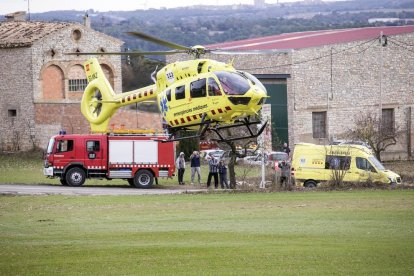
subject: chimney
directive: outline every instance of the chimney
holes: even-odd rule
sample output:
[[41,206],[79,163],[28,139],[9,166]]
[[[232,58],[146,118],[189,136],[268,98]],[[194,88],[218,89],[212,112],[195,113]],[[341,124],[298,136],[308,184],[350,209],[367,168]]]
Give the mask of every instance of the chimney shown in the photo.
[[10,13],[5,15],[6,21],[6,22],[19,21],[26,21],[26,12],[24,11],[16,11],[18,12]]
[[84,26],[88,27],[86,28],[91,28],[91,23],[88,13],[86,12],[83,18],[84,20]]

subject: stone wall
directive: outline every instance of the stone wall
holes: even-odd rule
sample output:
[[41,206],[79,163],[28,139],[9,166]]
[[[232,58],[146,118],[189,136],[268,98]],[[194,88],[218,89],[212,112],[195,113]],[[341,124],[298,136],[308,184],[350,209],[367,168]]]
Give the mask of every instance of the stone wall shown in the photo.
[[[291,143],[306,142],[325,144],[337,138],[343,138],[345,132],[349,129],[355,128],[355,120],[371,112],[380,116],[382,108],[394,108],[396,128],[402,132],[398,137],[398,144],[387,149],[387,153],[384,154],[385,159],[400,158],[407,158],[407,147],[407,109],[414,106],[414,79],[413,75],[414,59],[406,50],[391,43],[382,48],[377,40],[371,40],[313,48],[296,51],[293,55],[293,61],[292,76],[293,88],[288,96],[294,99],[294,105],[289,107],[293,112],[293,117],[290,117],[292,139]],[[327,111],[327,139],[313,139],[312,134],[312,114],[316,111]],[[409,44],[414,44],[414,34],[397,35],[394,38]],[[303,63],[304,60],[313,60],[308,62]]]
[[[31,48],[13,48],[11,49],[4,49],[0,50],[0,78],[1,82],[0,89],[0,150],[10,151],[21,150],[33,145],[30,134],[34,132],[33,86],[31,79],[32,73]],[[12,113],[15,109],[15,114]]]

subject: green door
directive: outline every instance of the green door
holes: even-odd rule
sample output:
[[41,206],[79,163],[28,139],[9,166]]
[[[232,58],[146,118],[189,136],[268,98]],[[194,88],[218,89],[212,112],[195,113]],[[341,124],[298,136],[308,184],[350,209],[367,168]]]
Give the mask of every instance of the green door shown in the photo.
[[272,145],[273,149],[277,149],[277,147],[281,145],[279,144],[284,142],[288,142],[288,123],[287,100],[287,83],[267,83],[264,79],[262,81],[267,90],[268,96],[271,96],[266,101],[267,104],[271,104],[272,135]]

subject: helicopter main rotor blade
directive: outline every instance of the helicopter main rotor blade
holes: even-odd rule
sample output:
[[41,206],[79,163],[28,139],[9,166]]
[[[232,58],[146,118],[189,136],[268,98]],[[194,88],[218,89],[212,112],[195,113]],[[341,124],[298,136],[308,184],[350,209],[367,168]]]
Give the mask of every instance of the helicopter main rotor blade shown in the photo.
[[186,53],[189,51],[179,50],[173,50],[171,51],[149,51],[143,52],[139,51],[123,52],[77,52],[65,53],[68,55],[113,55],[134,56],[155,55],[169,55]]
[[229,50],[211,49],[213,50],[206,49],[206,52],[214,54],[229,55],[248,55],[267,54],[271,54],[286,53],[290,53],[294,50],[292,49],[284,49],[264,50]]
[[138,37],[139,38],[145,40],[161,45],[174,49],[181,50],[187,50],[187,51],[191,50],[191,48],[171,42],[154,37],[144,33],[138,32],[127,32],[127,34]]

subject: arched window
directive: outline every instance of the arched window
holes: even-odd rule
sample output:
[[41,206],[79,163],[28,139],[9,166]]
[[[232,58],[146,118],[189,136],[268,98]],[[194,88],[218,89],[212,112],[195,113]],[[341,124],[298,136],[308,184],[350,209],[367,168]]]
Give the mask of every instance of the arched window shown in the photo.
[[42,92],[44,99],[65,99],[64,86],[64,76],[63,72],[59,66],[55,65],[50,65],[43,70],[41,74]]
[[85,89],[87,85],[87,81],[85,73],[82,66],[80,65],[74,65],[69,69],[68,76],[68,91],[71,92],[83,92]]
[[114,75],[112,70],[109,66],[105,64],[101,64],[102,71],[104,72],[105,76],[109,82],[112,88],[114,89]]

